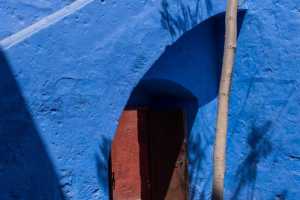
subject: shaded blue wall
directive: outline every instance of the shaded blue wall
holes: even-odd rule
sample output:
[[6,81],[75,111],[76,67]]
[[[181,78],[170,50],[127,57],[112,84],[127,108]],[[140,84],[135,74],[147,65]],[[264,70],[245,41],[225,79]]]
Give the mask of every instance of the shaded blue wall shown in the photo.
[[[143,86],[149,91],[168,93],[175,84],[180,94],[186,101],[191,96],[194,103],[185,105],[190,114],[189,152],[190,192],[192,199],[209,199],[211,183],[211,165],[216,107],[216,100],[222,53],[223,33],[222,13],[225,9],[225,3],[215,0],[175,1],[136,1],[124,2],[91,0],[88,4],[61,19],[27,35],[22,39],[14,37],[0,41],[2,46],[1,57],[0,154],[0,199],[79,199],[108,199],[107,173],[110,145],[121,113],[138,83],[150,82],[151,87]],[[239,7],[248,9],[241,27],[238,43],[237,58],[233,78],[231,101],[227,170],[226,179],[226,199],[298,199],[300,183],[299,138],[297,132],[300,128],[297,122],[299,111],[299,94],[298,90],[300,39],[299,2],[288,0],[279,1],[266,0],[262,1],[243,1]],[[4,38],[70,3],[67,1],[56,4],[38,0],[43,6],[49,5],[47,11],[35,5],[36,13],[25,1],[21,4],[0,1],[1,17],[0,38]],[[26,16],[21,21],[16,19],[17,15]],[[11,13],[11,7],[15,12]]]

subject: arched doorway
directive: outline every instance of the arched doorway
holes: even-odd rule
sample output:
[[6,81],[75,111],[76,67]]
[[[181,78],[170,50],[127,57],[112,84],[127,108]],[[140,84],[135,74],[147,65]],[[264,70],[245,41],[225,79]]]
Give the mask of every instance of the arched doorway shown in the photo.
[[[170,119],[177,122],[173,126],[177,130],[183,130],[179,144],[187,144],[187,146],[177,145],[186,150],[184,159],[188,160],[188,164],[183,166],[182,171],[188,170],[187,174],[180,183],[184,183],[180,191],[173,192],[178,198],[180,194],[185,194],[185,198],[196,199],[203,198],[209,195],[210,187],[212,146],[214,138],[214,130],[216,107],[216,100],[218,89],[223,47],[224,43],[224,15],[218,15],[202,23],[192,30],[186,33],[177,41],[171,46],[167,47],[165,51],[144,76],[134,89],[131,94],[124,112],[133,116],[131,123],[136,124],[135,130],[139,129],[139,113],[154,116],[155,120],[159,121],[158,125],[153,123],[151,119],[149,123],[153,126],[163,126],[168,123],[152,112],[171,112],[172,114],[165,114],[165,118]],[[171,161],[172,165],[168,170],[173,169],[170,173],[164,186],[159,183],[160,190],[159,197],[155,196],[157,191],[150,189],[154,187],[150,179],[150,187],[148,182],[156,169],[149,169],[152,165],[141,166],[140,163],[145,164],[154,161],[150,159],[143,163],[144,155],[152,151],[152,149],[147,149],[148,152],[140,154],[140,147],[136,147],[134,151],[137,154],[134,166],[136,173],[129,178],[136,177],[145,178],[145,180],[132,181],[136,184],[135,189],[128,189],[141,199],[168,199],[169,190],[173,181],[174,173],[176,174],[176,163],[181,160],[180,150],[171,152],[176,156],[172,159],[172,154],[168,154]],[[116,178],[116,174],[111,174],[112,190],[112,197],[115,195],[113,190],[117,187],[117,182],[121,176]],[[165,140],[160,140],[164,143],[158,145],[165,147],[172,146],[175,134]],[[135,138],[135,145],[140,145],[139,134],[137,131]],[[117,144],[117,148],[130,143],[131,139],[127,139],[123,144]],[[158,157],[155,161],[162,169],[163,166]],[[154,131],[150,128],[150,137],[154,136],[156,131]],[[120,163],[126,163],[126,155],[124,159],[120,159]],[[164,149],[153,147],[161,153]],[[122,116],[118,127],[122,126]],[[174,120],[169,116],[177,115]],[[242,12],[239,19],[242,20],[243,14]],[[152,173],[144,175],[144,171]],[[132,195],[125,190],[126,195]],[[113,170],[115,166],[110,166]],[[172,197],[169,199],[176,199]]]
[[182,200],[187,199],[188,189],[187,162],[187,136],[188,128],[187,119],[192,117],[193,108],[197,108],[197,100],[189,91],[174,82],[163,80],[143,80],[135,89],[132,94],[127,106],[120,119],[118,129],[112,146],[111,161],[111,183],[112,195],[114,199],[178,199]]

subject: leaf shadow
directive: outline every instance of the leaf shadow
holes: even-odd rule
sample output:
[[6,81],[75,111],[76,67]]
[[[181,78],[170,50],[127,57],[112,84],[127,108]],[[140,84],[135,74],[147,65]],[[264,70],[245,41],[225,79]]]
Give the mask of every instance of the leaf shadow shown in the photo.
[[250,152],[242,162],[238,168],[236,175],[238,182],[232,198],[233,200],[237,199],[241,193],[242,189],[247,189],[247,199],[251,200],[254,199],[254,195],[257,176],[257,169],[259,162],[266,158],[271,154],[272,150],[272,143],[268,138],[268,134],[267,134],[272,126],[272,122],[268,121],[263,125],[259,127],[253,126],[251,131],[248,136],[247,141],[248,145],[250,148]]
[[[174,3],[167,0],[162,0],[161,4],[161,8],[160,12],[161,16],[161,23],[164,29],[166,29],[170,34],[173,39],[177,36],[187,31],[197,24],[201,16],[200,9],[200,0],[195,0],[195,7],[193,10],[191,6],[184,3],[180,0],[176,3],[178,11],[177,11],[175,15],[170,5]],[[205,5],[211,6],[211,2],[208,3]]]

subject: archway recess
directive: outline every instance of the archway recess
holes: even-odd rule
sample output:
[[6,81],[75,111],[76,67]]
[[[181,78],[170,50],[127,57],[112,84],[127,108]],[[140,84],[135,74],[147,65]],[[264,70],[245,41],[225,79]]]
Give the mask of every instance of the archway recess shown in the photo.
[[[189,176],[189,194],[192,199],[200,195],[209,196],[211,176],[211,157],[214,134],[214,130],[216,109],[216,101],[218,89],[224,41],[224,14],[220,14],[209,19],[200,24],[190,31],[187,32],[172,45],[167,47],[165,51],[142,78],[132,91],[126,106],[127,108],[140,107],[168,108],[173,107],[178,107],[184,110],[186,114],[187,130],[188,156],[189,164],[188,168]],[[240,28],[244,13],[245,12],[239,12],[239,27]]]

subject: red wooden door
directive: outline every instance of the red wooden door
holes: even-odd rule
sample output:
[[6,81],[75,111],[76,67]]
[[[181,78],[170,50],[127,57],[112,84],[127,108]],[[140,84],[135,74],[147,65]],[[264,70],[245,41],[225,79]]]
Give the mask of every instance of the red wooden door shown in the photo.
[[141,173],[141,160],[140,153],[142,153],[141,148],[144,148],[145,152],[146,148],[139,144],[139,122],[138,118],[139,113],[138,110],[127,110],[123,112],[121,117],[115,138],[112,145],[111,158],[112,190],[113,200],[133,200],[142,199],[142,187],[143,183]]
[[155,111],[142,109],[138,110],[125,110],[122,115],[112,147],[111,159],[112,187],[112,200],[136,200],[140,199],[145,200],[185,200],[187,197],[187,174],[186,151],[185,139],[184,120],[182,112],[178,110],[170,111]]

